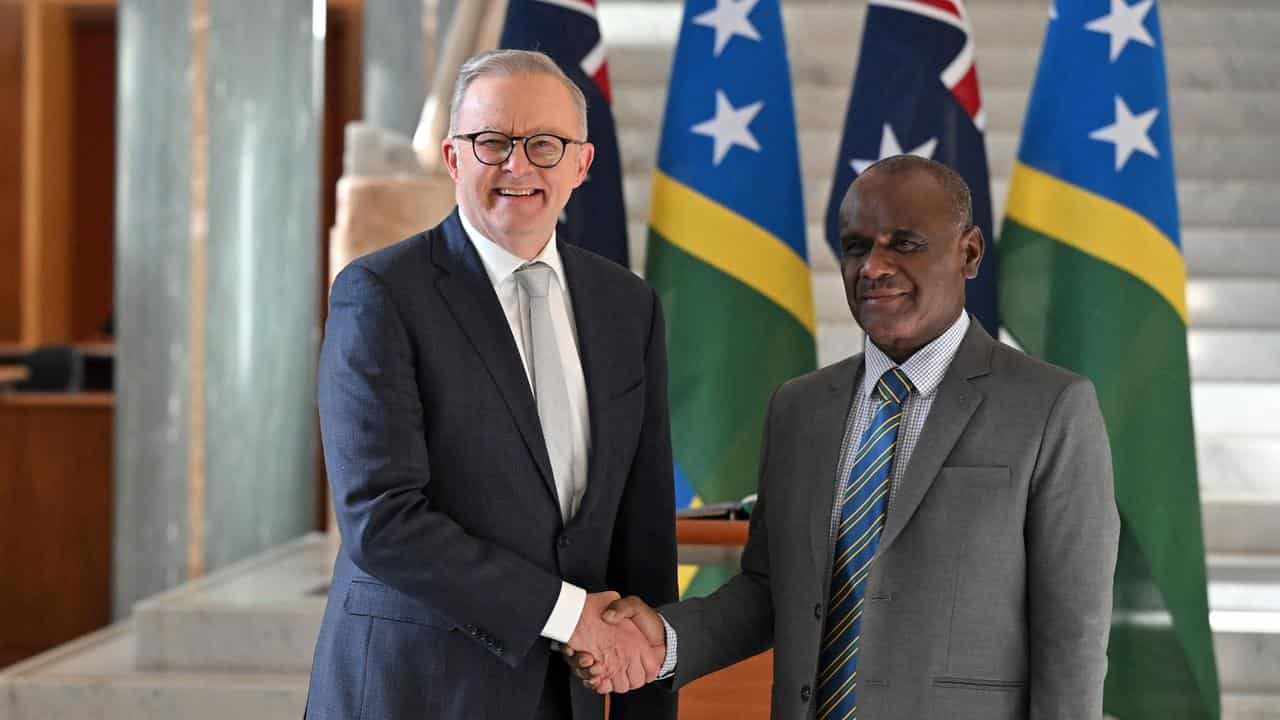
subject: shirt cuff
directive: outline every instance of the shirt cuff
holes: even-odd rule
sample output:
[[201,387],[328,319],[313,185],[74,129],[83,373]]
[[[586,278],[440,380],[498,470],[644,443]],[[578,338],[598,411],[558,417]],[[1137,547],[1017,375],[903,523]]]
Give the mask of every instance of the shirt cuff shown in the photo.
[[665,618],[659,614],[664,626],[665,639],[666,643],[666,653],[658,674],[657,679],[665,679],[671,677],[674,673],[677,662],[678,637],[675,631]]
[[576,628],[584,607],[586,598],[586,591],[581,588],[563,581],[557,601],[540,634],[545,637],[567,645],[573,633]]

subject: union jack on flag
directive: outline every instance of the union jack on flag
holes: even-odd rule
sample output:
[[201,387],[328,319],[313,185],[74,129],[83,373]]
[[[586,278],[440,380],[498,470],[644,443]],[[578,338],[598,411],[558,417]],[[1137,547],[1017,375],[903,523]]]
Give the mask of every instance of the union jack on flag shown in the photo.
[[605,48],[596,15],[596,0],[510,0],[500,43],[503,48],[537,50],[550,56],[583,91],[588,103],[588,138],[596,150],[594,162],[585,181],[571,196],[557,229],[557,236],[567,241],[593,251],[625,266],[629,265],[626,217],[623,195],[621,165],[614,121],[610,105],[611,94]]
[[857,175],[879,159],[905,153],[933,159],[956,169],[972,190],[974,218],[986,241],[986,252],[978,277],[967,284],[967,308],[994,335],[998,330],[995,253],[990,195],[990,184],[984,137],[985,120],[975,59],[973,33],[964,0],[870,0],[865,23],[859,62],[848,106],[826,218],[827,240],[839,258],[838,210],[846,191]]

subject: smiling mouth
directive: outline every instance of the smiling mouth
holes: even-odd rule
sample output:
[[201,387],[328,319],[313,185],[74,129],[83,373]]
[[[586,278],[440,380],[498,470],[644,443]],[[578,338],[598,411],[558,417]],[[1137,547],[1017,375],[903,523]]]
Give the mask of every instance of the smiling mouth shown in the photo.
[[863,295],[861,299],[864,302],[882,302],[894,300],[899,298],[903,298],[907,296],[907,292],[902,292],[900,293],[868,295]]
[[495,193],[503,197],[517,197],[515,198],[531,197],[541,193],[543,191],[536,189],[530,189],[500,188],[495,190]]

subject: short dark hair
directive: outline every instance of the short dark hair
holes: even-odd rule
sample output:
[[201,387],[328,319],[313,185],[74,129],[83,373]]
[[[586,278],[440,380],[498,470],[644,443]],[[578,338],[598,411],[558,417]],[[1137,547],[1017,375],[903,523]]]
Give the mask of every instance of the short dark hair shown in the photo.
[[874,172],[885,173],[891,175],[918,170],[929,174],[949,196],[955,221],[960,229],[965,230],[973,225],[972,194],[967,184],[959,174],[949,167],[936,161],[918,156],[905,154],[888,157],[873,164],[861,173],[851,186],[850,191],[857,185],[859,180]]

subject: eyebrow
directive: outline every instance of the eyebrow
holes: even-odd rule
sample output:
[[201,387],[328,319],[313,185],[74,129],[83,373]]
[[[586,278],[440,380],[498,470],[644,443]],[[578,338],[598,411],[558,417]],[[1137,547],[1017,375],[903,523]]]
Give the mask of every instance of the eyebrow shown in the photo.
[[[907,228],[896,228],[888,234],[895,239],[911,239],[925,242],[929,242],[929,237],[915,230]],[[874,238],[855,230],[849,230],[842,233],[839,238],[842,243],[848,241],[864,241],[873,242]]]

